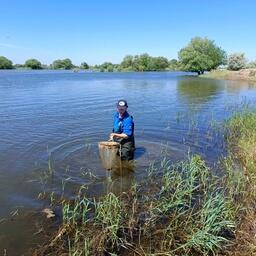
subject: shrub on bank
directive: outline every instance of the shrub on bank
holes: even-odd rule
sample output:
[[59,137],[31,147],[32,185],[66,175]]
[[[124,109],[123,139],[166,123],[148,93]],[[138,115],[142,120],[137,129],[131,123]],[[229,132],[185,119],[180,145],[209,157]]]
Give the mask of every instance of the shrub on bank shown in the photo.
[[228,69],[231,70],[239,70],[246,67],[246,59],[244,53],[235,53],[228,56]]
[[13,67],[12,61],[3,56],[0,56],[0,69],[12,69]]

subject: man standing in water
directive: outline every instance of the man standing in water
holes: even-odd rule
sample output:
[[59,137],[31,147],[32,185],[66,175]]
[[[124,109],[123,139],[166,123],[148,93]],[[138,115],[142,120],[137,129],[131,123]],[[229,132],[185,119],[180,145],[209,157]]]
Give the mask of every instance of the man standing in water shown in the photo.
[[134,157],[135,144],[134,139],[134,126],[133,117],[129,115],[127,111],[128,105],[126,100],[119,100],[116,105],[117,107],[117,111],[114,115],[114,123],[112,132],[110,135],[110,139],[120,143],[121,145],[121,149],[120,156],[122,160],[132,160]]

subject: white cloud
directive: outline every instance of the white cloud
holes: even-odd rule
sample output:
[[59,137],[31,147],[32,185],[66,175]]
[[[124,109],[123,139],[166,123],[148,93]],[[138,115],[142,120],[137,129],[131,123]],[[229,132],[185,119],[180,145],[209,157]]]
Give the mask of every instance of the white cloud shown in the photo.
[[22,47],[16,45],[5,43],[0,43],[0,47],[13,48],[19,49],[24,47]]

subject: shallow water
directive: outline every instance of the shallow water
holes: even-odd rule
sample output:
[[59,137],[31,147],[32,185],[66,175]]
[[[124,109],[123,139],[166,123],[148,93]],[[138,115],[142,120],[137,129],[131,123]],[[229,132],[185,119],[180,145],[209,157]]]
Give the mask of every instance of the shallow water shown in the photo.
[[[38,200],[38,194],[50,193],[71,199],[82,185],[86,185],[89,196],[98,196],[110,191],[118,193],[126,190],[136,181],[146,177],[146,170],[150,163],[161,161],[161,155],[167,154],[172,163],[185,158],[189,152],[200,153],[212,167],[221,155],[225,155],[225,147],[223,139],[215,129],[216,123],[225,119],[235,110],[245,103],[254,104],[256,99],[256,89],[248,83],[198,78],[187,73],[177,72],[131,73],[74,73],[70,71],[0,71],[0,193],[0,255],[6,248],[8,255],[20,255],[43,239],[44,233],[38,231],[42,226],[40,218],[44,218],[40,212],[43,207],[49,206],[49,200]],[[113,114],[115,110],[115,101],[124,97],[129,103],[129,112],[134,116],[136,136],[136,152],[133,172],[111,173],[104,170],[99,159],[97,142],[106,140],[112,128]],[[47,221],[50,226],[56,223]],[[46,173],[51,177],[44,178]]]

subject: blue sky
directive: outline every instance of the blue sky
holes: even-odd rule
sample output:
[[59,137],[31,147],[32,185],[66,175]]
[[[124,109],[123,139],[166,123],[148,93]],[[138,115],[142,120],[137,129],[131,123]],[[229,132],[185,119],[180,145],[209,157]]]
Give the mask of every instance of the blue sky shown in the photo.
[[244,52],[248,60],[256,60],[256,0],[250,0],[178,0],[104,0],[95,0],[91,1],[85,0],[32,0],[15,0],[9,1],[0,0],[0,54],[10,59],[15,63],[22,63],[29,58],[37,58],[43,63],[49,64],[54,60],[60,58],[70,58],[75,64],[79,64],[83,61],[94,64],[110,61],[118,64],[126,54],[140,54],[146,52],[153,56],[165,56],[170,59],[177,58],[177,52],[189,42],[192,37],[196,36],[207,37],[211,39],[229,53],[238,52]]

